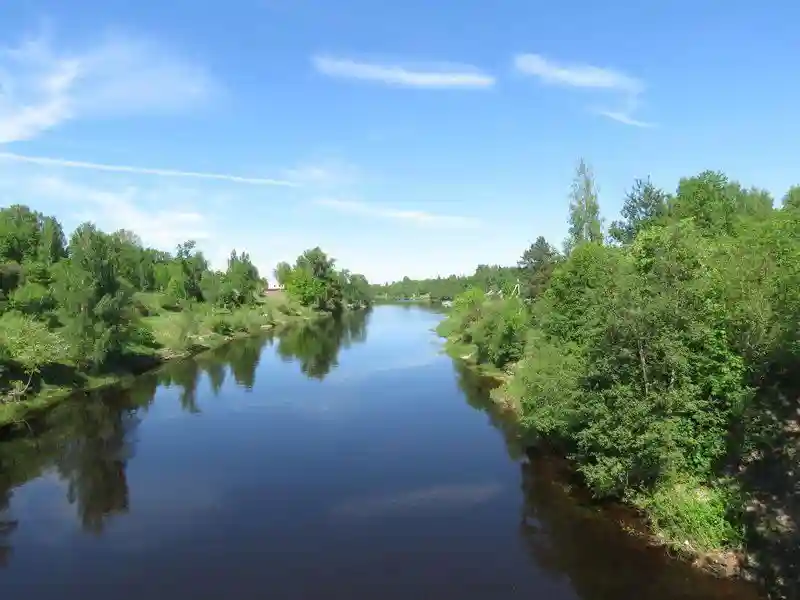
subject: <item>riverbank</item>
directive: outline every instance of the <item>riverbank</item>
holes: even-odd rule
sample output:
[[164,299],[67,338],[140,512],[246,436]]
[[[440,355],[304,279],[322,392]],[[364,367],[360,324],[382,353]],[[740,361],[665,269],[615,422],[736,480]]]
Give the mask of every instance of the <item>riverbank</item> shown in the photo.
[[81,372],[74,363],[66,359],[45,367],[35,390],[21,398],[0,402],[0,430],[15,427],[24,427],[28,418],[79,392],[94,391],[115,386],[124,386],[137,376],[160,367],[169,361],[186,358],[221,346],[233,340],[265,330],[321,317],[327,315],[298,304],[284,297],[263,297],[252,305],[247,305],[231,310],[216,308],[203,303],[181,310],[164,309],[161,294],[139,294],[136,299],[140,325],[136,337],[128,346],[124,355],[99,373]]
[[[519,373],[520,365],[513,363],[501,369],[475,361],[478,354],[476,346],[446,338],[445,351],[476,376],[487,382],[490,407],[486,409],[493,417],[493,422],[502,422],[501,431],[528,461],[554,466],[553,475],[585,504],[594,507],[598,514],[614,522],[629,535],[700,570],[721,578],[743,580],[755,584],[773,598],[791,598],[798,571],[800,548],[796,517],[800,500],[792,490],[798,490],[799,479],[791,465],[800,453],[797,432],[800,428],[787,425],[785,443],[778,444],[772,453],[756,453],[734,476],[738,492],[737,503],[744,516],[733,517],[742,524],[741,542],[737,547],[699,546],[695,540],[702,540],[710,523],[708,515],[721,514],[721,509],[711,504],[717,491],[707,485],[689,481],[668,491],[663,489],[648,497],[640,493],[614,498],[597,498],[587,485],[578,465],[567,448],[556,446],[541,438],[533,440],[525,425],[525,408],[519,398],[509,391],[509,385]],[[674,522],[658,521],[673,514]]]
[[[625,531],[645,541],[648,545],[661,547],[671,555],[677,555],[694,566],[720,577],[740,577],[751,581],[757,578],[747,567],[751,559],[741,548],[698,548],[694,539],[684,530],[684,536],[674,536],[674,530],[660,527],[652,512],[653,502],[702,502],[702,488],[674,490],[680,497],[645,499],[639,495],[615,499],[594,499],[590,490],[583,480],[576,464],[568,458],[568,452],[551,445],[544,440],[528,439],[524,433],[524,409],[519,398],[509,391],[509,385],[513,380],[518,366],[515,362],[500,368],[478,361],[479,351],[477,347],[452,337],[446,338],[444,346],[446,353],[463,364],[477,375],[492,382],[489,398],[498,414],[507,425],[504,429],[507,435],[516,436],[516,441],[532,460],[534,456],[546,458],[548,462],[557,465],[558,479],[568,483],[583,500],[591,501],[604,513],[617,522]],[[703,533],[696,528],[693,532],[699,539]],[[656,511],[663,515],[664,506],[657,506]],[[704,525],[700,523],[694,525],[700,528]]]

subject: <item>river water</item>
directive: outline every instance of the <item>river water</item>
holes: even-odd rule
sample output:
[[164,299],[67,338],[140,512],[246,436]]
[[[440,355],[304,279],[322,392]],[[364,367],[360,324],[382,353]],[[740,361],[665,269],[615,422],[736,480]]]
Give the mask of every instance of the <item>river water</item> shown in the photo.
[[501,430],[488,407],[485,385],[441,352],[440,340],[431,331],[442,316],[415,306],[381,306],[371,311],[240,341],[141,378],[132,389],[63,403],[32,426],[32,434],[0,442],[0,598],[33,600],[73,598],[92,599],[449,599],[638,600],[756,598],[745,585],[714,579],[642,545],[572,497],[543,464],[530,463]]

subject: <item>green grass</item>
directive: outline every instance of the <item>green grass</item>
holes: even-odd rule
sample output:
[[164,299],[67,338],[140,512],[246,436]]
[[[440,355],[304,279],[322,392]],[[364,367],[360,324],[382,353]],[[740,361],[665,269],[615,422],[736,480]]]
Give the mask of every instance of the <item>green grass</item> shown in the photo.
[[645,495],[638,495],[633,503],[645,512],[657,537],[670,548],[693,555],[740,549],[744,531],[731,522],[731,508],[742,504],[736,501],[736,492],[722,484],[710,486],[692,478],[675,476],[666,479]]

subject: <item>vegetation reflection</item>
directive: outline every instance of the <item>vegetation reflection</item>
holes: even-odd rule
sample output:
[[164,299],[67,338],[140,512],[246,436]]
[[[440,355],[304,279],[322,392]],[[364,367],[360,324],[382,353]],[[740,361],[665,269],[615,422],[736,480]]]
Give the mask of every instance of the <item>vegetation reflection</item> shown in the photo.
[[126,470],[135,450],[135,430],[154,400],[159,386],[180,388],[179,401],[182,408],[189,413],[200,412],[198,401],[203,373],[207,376],[208,386],[214,395],[219,394],[229,376],[241,387],[251,389],[255,386],[257,369],[264,345],[275,344],[277,353],[286,361],[298,361],[303,374],[322,380],[336,365],[340,349],[365,341],[368,313],[360,311],[344,312],[340,318],[324,318],[269,334],[244,338],[192,359],[173,362],[158,372],[140,377],[131,389],[81,395],[72,401],[60,403],[36,419],[30,419],[24,433],[7,431],[0,441],[0,568],[11,559],[13,532],[24,525],[14,518],[12,502],[15,488],[48,473],[55,473],[66,486],[66,501],[75,507],[77,517],[85,532],[101,534],[109,519],[127,512],[131,506]]
[[298,361],[302,372],[309,377],[322,380],[338,365],[338,357],[340,349],[349,347],[355,343],[363,343],[366,339],[366,333],[369,311],[361,310],[344,313],[339,319],[323,319],[312,321],[303,326],[292,327],[280,333],[277,342],[277,354],[287,361]]

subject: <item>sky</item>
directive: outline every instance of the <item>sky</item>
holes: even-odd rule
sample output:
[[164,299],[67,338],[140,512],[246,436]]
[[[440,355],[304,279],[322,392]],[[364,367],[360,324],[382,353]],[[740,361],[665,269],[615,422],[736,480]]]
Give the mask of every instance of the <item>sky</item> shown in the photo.
[[0,205],[23,203],[58,217],[67,231],[88,220],[105,230],[132,229],[146,244],[169,250],[192,238],[216,267],[222,269],[231,250],[247,251],[263,273],[317,245],[347,268],[376,282],[472,272],[478,264],[513,264],[539,234],[560,247],[566,233],[570,183],[578,160],[584,158],[594,169],[605,221],[616,219],[626,191],[638,177],[674,191],[679,178],[707,169],[724,170],[730,177],[771,191],[778,198],[800,179],[798,96],[800,89],[800,38],[796,34],[800,3],[779,0],[761,4],[747,0],[672,0],[668,2],[485,0],[182,0],[134,2],[117,0],[0,0]]

